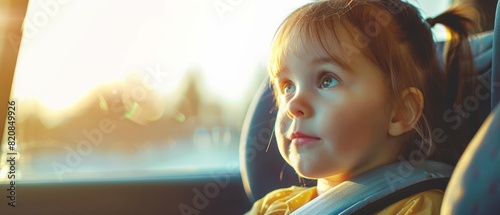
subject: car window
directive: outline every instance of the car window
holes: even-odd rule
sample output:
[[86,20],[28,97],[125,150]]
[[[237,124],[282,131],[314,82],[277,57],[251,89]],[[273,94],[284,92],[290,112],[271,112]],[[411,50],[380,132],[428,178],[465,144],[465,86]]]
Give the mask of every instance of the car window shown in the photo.
[[[18,152],[18,180],[31,181],[109,180],[149,177],[173,178],[206,174],[231,169],[233,174],[238,174],[238,155],[240,132],[247,108],[257,88],[266,76],[266,59],[274,32],[286,15],[307,1],[294,1],[278,0],[272,1],[216,0],[210,1],[176,0],[161,1],[153,0],[132,1],[110,0],[60,1],[30,0],[22,34],[12,34],[10,40],[22,40],[11,96],[16,105],[17,144],[14,151]],[[423,10],[425,16],[434,16],[450,5],[445,1],[414,1]],[[0,179],[6,181],[9,168],[6,157],[10,149],[3,139]],[[441,28],[434,33],[439,40],[447,36]]]

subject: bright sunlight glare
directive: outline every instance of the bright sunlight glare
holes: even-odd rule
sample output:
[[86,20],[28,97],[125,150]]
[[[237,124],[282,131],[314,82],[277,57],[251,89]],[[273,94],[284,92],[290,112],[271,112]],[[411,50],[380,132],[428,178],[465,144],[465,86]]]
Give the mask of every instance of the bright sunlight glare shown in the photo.
[[[199,81],[203,91],[208,91],[224,102],[238,103],[249,87],[249,82],[259,74],[265,73],[266,58],[274,32],[284,18],[297,7],[309,1],[303,0],[289,1],[283,0],[267,1],[263,0],[241,1],[230,1],[220,0],[208,1],[186,0],[180,1],[136,0],[132,1],[112,0],[77,0],[50,6],[44,5],[45,0],[31,0],[29,6],[24,26],[24,33],[16,73],[13,96],[20,98],[36,98],[48,109],[58,113],[75,105],[94,87],[114,81],[121,80],[130,73],[140,71],[146,73],[154,71],[152,82],[160,93],[175,93],[187,72],[196,67],[202,75]],[[216,7],[216,3],[227,6],[225,11]],[[416,4],[425,8],[425,1]],[[438,9],[434,8],[430,13],[435,14]],[[449,3],[443,3],[443,10]]]

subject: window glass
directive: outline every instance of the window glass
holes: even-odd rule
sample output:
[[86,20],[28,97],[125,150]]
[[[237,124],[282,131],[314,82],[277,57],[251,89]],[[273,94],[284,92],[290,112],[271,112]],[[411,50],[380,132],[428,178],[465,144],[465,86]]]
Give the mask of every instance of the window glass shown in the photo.
[[[310,1],[266,0],[164,0],[123,1],[119,0],[87,0],[61,1],[30,0],[24,26],[24,34],[12,37],[22,41],[14,80],[12,97],[17,103],[17,123],[18,178],[25,181],[48,181],[97,180],[146,177],[175,177],[205,174],[225,168],[229,165],[238,166],[240,132],[247,107],[257,88],[266,76],[265,68],[272,36],[283,19],[296,8]],[[442,11],[449,5],[443,1],[422,1],[417,4],[430,16]],[[5,180],[9,166],[6,162],[7,145],[3,139],[0,180]]]

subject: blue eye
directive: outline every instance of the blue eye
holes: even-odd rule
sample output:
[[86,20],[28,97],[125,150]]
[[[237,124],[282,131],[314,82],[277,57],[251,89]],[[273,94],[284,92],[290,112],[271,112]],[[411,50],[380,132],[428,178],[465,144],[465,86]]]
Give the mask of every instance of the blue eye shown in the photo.
[[319,77],[321,77],[319,81],[319,88],[323,88],[321,89],[327,88],[331,88],[336,86],[340,84],[340,83],[337,78],[329,74],[324,74]]
[[290,82],[283,84],[281,88],[282,89],[282,93],[287,94],[293,92],[295,90],[295,86]]

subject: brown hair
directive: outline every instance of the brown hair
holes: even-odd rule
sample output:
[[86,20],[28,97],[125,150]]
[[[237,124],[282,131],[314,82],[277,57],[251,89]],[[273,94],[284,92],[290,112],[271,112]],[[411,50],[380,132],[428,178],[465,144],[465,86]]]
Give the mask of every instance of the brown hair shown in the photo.
[[[316,47],[320,47],[333,58],[330,41],[335,40],[341,44],[338,38],[338,26],[343,27],[358,45],[362,53],[377,65],[383,71],[390,89],[388,89],[391,97],[397,105],[403,91],[411,86],[417,88],[423,93],[425,100],[422,116],[416,125],[412,133],[408,135],[408,142],[401,153],[407,160],[415,152],[422,154],[426,157],[454,164],[457,158],[450,158],[448,150],[454,148],[460,154],[469,140],[459,136],[464,126],[458,129],[450,129],[444,121],[443,116],[444,111],[451,108],[455,103],[460,104],[462,100],[473,92],[474,83],[466,80],[472,80],[474,74],[473,63],[469,46],[468,37],[477,27],[474,21],[478,14],[471,6],[461,5],[453,7],[433,19],[424,20],[417,9],[410,4],[399,0],[324,0],[307,4],[294,11],[281,25],[275,35],[268,69],[273,83],[282,66],[282,61],[287,52],[300,48],[304,41],[312,42]],[[436,48],[430,28],[437,22],[447,27],[450,37],[446,45],[444,57],[444,67],[440,63],[436,52]],[[435,136],[444,132],[448,138],[444,141],[436,141]],[[345,59],[349,60],[349,53],[343,51]]]

